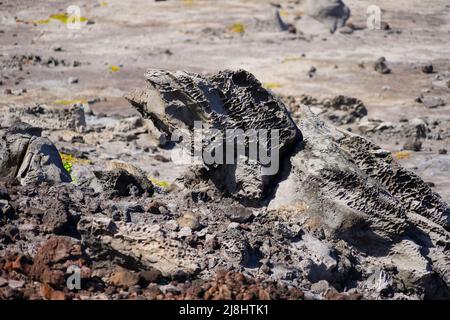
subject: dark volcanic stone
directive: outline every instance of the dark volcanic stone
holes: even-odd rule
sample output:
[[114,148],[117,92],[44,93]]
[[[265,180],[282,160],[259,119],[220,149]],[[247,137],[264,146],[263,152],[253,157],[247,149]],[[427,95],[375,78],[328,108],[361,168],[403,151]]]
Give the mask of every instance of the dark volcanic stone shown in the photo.
[[391,73],[391,69],[387,66],[387,63],[386,58],[382,57],[375,62],[374,66],[374,70],[381,74],[387,74]]

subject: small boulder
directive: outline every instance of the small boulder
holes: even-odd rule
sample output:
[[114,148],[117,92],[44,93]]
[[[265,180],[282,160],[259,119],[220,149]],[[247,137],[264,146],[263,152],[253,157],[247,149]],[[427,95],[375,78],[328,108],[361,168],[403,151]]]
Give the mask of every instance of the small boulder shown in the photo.
[[40,136],[41,130],[24,123],[17,123],[0,136],[0,176],[15,177],[19,180],[22,185],[37,182],[39,183],[44,182],[52,183],[71,182],[71,178],[67,171],[65,170],[57,149],[49,139]]
[[184,228],[189,228],[194,231],[198,230],[202,227],[201,226],[198,215],[195,214],[190,212],[187,212],[181,217],[177,220],[178,224],[181,229]]
[[388,67],[386,58],[384,57],[380,57],[374,64],[374,70],[377,72],[381,74],[387,74],[391,73],[391,69]]
[[226,214],[230,220],[230,221],[234,222],[243,223],[247,222],[252,218],[253,214],[252,210],[249,209],[241,205],[232,205]]
[[110,280],[110,283],[116,286],[120,287],[129,288],[133,286],[138,284],[139,280],[139,274],[133,272],[121,267],[118,267],[111,276],[109,280]]
[[406,141],[403,147],[404,150],[419,151],[422,149],[422,143],[420,140],[416,139],[408,139],[410,140]]
[[330,30],[333,34],[337,29],[343,27],[347,21],[350,16],[351,12],[349,8],[340,0],[308,0],[307,5],[307,14],[311,17],[315,19],[328,26]]
[[421,69],[423,73],[428,74],[430,74],[434,72],[434,68],[432,64],[426,64],[428,65],[423,65]]

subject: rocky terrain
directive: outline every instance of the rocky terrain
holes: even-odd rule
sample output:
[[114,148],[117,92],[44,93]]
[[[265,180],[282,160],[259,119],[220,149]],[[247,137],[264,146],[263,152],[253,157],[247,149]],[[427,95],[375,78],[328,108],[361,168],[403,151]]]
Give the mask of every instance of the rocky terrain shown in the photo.
[[[267,1],[229,1],[213,5],[211,1],[135,1],[128,11],[117,1],[82,4],[83,13],[87,18],[80,30],[70,30],[51,16],[55,10],[49,3],[2,2],[0,81],[0,299],[329,299],[348,300],[371,299],[450,299],[450,270],[449,235],[450,167],[449,61],[447,57],[450,8],[442,1],[414,3],[410,11],[400,9],[401,3],[380,2],[385,18],[382,30],[368,30],[365,25],[366,1],[331,1],[318,1],[314,9],[310,1],[284,1],[275,6]],[[220,130],[280,129],[280,171],[268,175],[266,163],[243,161],[232,165],[186,164],[175,162],[171,134],[181,128],[191,134],[194,120],[201,120],[206,127]],[[81,276],[80,288],[68,288],[74,266]],[[415,46],[419,38],[426,52]],[[147,40],[140,31],[151,30]],[[62,11],[70,2],[60,4]]]

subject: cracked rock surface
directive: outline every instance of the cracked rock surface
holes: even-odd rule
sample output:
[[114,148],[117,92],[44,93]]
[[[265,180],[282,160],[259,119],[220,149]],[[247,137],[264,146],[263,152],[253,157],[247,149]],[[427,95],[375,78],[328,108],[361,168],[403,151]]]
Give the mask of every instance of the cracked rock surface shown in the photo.
[[[282,176],[273,196],[268,202],[269,210],[294,212],[295,220],[314,234],[321,235],[327,239],[345,240],[356,248],[383,261],[393,261],[399,270],[423,285],[426,290],[436,290],[435,294],[447,295],[449,280],[449,221],[450,208],[421,178],[397,164],[392,155],[364,138],[335,128],[323,122],[306,107],[301,107],[296,125],[286,116],[280,119],[291,137],[295,131],[303,139],[281,141],[296,149],[293,153],[280,155],[284,160],[281,168]],[[279,118],[269,117],[273,110],[261,109],[248,97],[271,95],[255,82],[253,76],[242,70],[234,72],[225,71],[207,81],[197,75],[150,70],[147,75],[148,87],[139,93],[137,97],[152,97],[143,100],[129,98],[141,113],[167,126],[177,120],[189,125],[191,114],[196,113],[197,119],[204,119],[208,125],[221,127],[236,126],[236,121],[232,114],[238,109],[243,115],[241,125],[246,126],[246,115],[253,119],[258,112],[258,119],[265,119],[256,128],[276,129],[280,127]],[[258,183],[250,171],[246,171],[247,177],[238,177],[244,181]],[[226,106],[224,117],[216,117],[212,110],[217,110]],[[278,100],[278,109],[285,113],[284,104]],[[209,98],[201,93],[220,92]],[[233,92],[232,99],[221,92],[225,89],[228,94]],[[224,180],[230,174],[225,171],[221,171]],[[156,104],[161,107],[156,111],[151,107]],[[213,182],[215,173],[208,173]],[[152,99],[158,99],[161,103],[154,103]],[[266,203],[260,197],[260,204]],[[241,87],[246,86],[242,94]]]
[[[364,105],[357,99],[342,96],[323,103],[323,112],[312,113],[320,107],[298,104],[296,99],[281,99],[264,88],[254,76],[245,71],[224,71],[212,76],[202,76],[191,73],[150,70],[146,77],[146,87],[130,94],[126,97],[143,116],[111,117],[86,113],[82,131],[73,124],[80,115],[79,111],[57,112],[37,107],[20,120],[35,124],[43,120],[54,123],[55,127],[39,129],[10,119],[7,111],[0,114],[2,122],[0,196],[0,299],[334,299],[345,300],[368,299],[449,299],[449,206],[420,177],[402,167],[390,153],[363,137],[343,129],[342,125],[362,126],[367,120]],[[189,164],[177,165],[168,160],[173,147],[166,140],[175,129],[193,130],[193,121],[200,119],[208,130],[280,129],[280,171],[274,175],[265,175],[264,162],[240,163],[233,165]],[[403,135],[429,136],[441,130],[423,121],[405,122]],[[66,283],[74,266],[80,271],[81,289],[70,290]],[[71,161],[70,174],[64,169],[59,152],[64,155],[64,165]],[[26,170],[21,170],[23,159],[29,159]],[[206,140],[201,147],[207,149],[211,142]],[[395,134],[394,129],[385,129],[388,134]]]

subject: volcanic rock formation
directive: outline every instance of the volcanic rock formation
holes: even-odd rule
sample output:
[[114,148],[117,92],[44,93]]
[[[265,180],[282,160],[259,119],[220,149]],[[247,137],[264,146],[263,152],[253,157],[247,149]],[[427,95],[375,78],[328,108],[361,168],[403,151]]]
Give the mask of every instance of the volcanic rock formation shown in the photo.
[[[333,255],[328,247],[317,239],[330,241],[343,240],[370,257],[373,263],[392,264],[408,286],[421,287],[428,296],[448,298],[450,281],[450,257],[449,252],[450,208],[421,178],[397,164],[389,152],[380,148],[364,138],[338,129],[323,122],[306,107],[302,107],[300,120],[294,124],[282,101],[263,88],[253,75],[245,71],[225,71],[210,77],[204,77],[191,73],[149,70],[146,76],[147,87],[130,94],[127,98],[142,115],[152,120],[158,128],[169,133],[179,126],[193,130],[193,120],[202,120],[206,127],[222,129],[280,129],[281,162],[279,175],[265,176],[262,163],[251,164],[239,162],[235,165],[205,165],[209,170],[203,176],[204,180],[210,180],[225,195],[230,195],[243,203],[257,207],[266,206],[269,210],[283,214],[289,213],[289,221],[304,226],[316,239],[305,233],[301,242],[314,254],[324,255],[322,260]],[[331,264],[321,266],[326,270],[335,268],[335,259],[329,258]]]
[[[301,134],[295,125],[282,101],[263,88],[258,80],[252,75],[242,70],[237,72],[225,71],[209,78],[204,78],[198,75],[182,72],[173,73],[151,69],[147,74],[147,88],[133,92],[127,98],[138,110],[143,116],[151,119],[157,128],[171,135],[176,128],[192,129],[197,121],[202,121],[207,130],[215,129],[221,132],[231,129],[232,133],[223,139],[230,139],[241,130],[247,133],[262,129],[279,130],[279,142],[277,147],[270,146],[270,141],[260,144],[260,147],[271,148],[273,153],[279,152],[282,158],[301,138]],[[222,164],[208,165],[211,177],[219,188],[243,200],[251,202],[261,201],[268,191],[274,175],[265,174],[265,166],[259,159],[249,159],[248,153],[244,155],[249,160],[255,160],[256,163],[245,161],[234,161]],[[250,133],[249,140],[261,138]],[[203,148],[214,147],[211,142]]]

